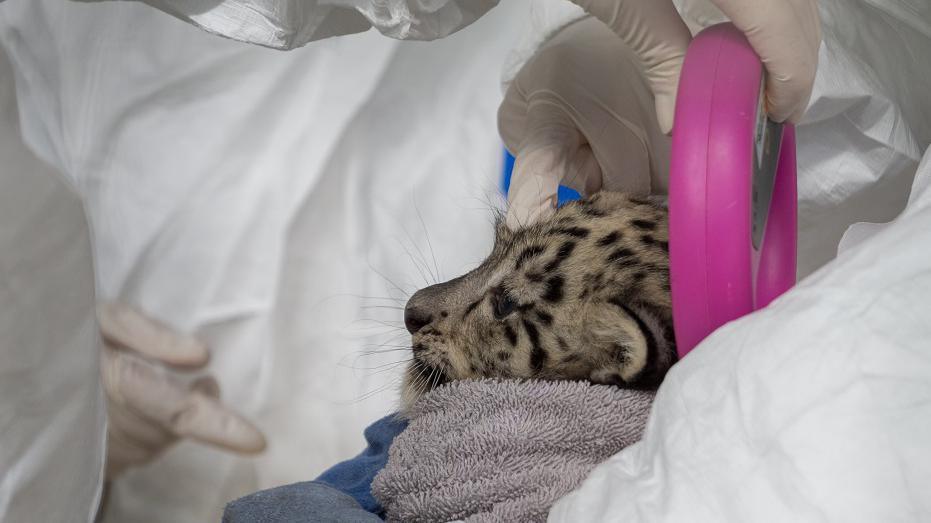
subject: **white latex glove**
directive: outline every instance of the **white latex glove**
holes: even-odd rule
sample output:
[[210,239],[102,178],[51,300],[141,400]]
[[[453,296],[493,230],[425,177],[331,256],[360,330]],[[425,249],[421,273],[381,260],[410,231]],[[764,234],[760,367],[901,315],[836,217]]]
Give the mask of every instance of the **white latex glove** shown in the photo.
[[202,368],[210,357],[205,345],[190,337],[180,335],[155,321],[124,305],[109,304],[98,307],[98,318],[104,342],[102,357],[102,380],[107,398],[108,436],[106,477],[110,480],[128,467],[146,464],[180,438],[188,438],[238,453],[257,453],[266,447],[264,435],[250,422],[219,402],[219,389],[215,380],[207,375],[189,382],[178,371]]
[[[572,0],[609,27],[628,48],[617,59],[604,54],[604,48],[587,58],[576,49],[595,39],[581,31],[573,31],[574,42],[561,45],[576,51],[553,59],[545,67],[528,60],[506,94],[499,116],[499,128],[516,161],[509,198],[508,225],[527,223],[552,212],[558,185],[574,178],[598,179],[597,172],[601,170],[602,183],[592,183],[591,187],[641,186],[629,181],[614,180],[615,176],[645,176],[645,171],[623,171],[615,168],[621,153],[635,146],[625,142],[611,141],[601,128],[568,123],[582,121],[618,120],[616,116],[628,112],[621,104],[643,104],[640,94],[623,92],[630,80],[615,70],[618,59],[627,75],[634,71],[627,63],[630,51],[636,56],[651,91],[660,129],[665,133],[672,131],[676,92],[682,61],[692,36],[670,0]],[[774,120],[798,122],[805,110],[814,81],[821,36],[816,0],[711,0],[745,34],[767,69],[766,88],[767,111]],[[618,100],[617,90],[635,99],[624,102]],[[600,66],[585,63],[597,54]],[[588,99],[588,103],[576,107],[578,98]],[[528,113],[520,117],[514,114],[522,108]],[[600,111],[609,112],[608,117],[591,113]],[[649,129],[649,123],[641,121],[641,129]],[[546,44],[538,54],[552,47]],[[549,97],[549,102],[535,102]]]
[[[773,120],[797,122],[804,113],[813,86],[821,37],[820,21],[816,0],[711,0],[746,36],[763,63],[768,74],[766,85],[767,111]],[[672,128],[675,98],[681,66],[690,37],[689,31],[670,0],[572,0],[591,14],[605,23],[630,46],[642,61],[656,100],[657,114],[663,131],[669,133]]]
[[554,212],[559,183],[588,195],[602,189],[620,191],[639,196],[666,192],[669,141],[658,126],[651,92],[635,52],[600,21],[588,17],[566,27],[544,44],[524,65],[509,86],[498,112],[499,131],[508,149],[515,154],[516,160],[509,190],[508,226],[514,229]]

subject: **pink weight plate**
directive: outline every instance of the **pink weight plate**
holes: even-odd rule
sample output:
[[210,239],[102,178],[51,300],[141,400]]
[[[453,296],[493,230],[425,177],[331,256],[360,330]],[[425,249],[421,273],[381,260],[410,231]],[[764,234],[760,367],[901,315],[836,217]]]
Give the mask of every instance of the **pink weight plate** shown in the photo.
[[763,307],[792,286],[796,281],[797,219],[796,173],[794,127],[777,124],[766,118],[761,101],[763,70],[759,59],[741,32],[728,23],[709,27],[696,36],[687,52],[678,89],[670,168],[669,222],[671,287],[675,333],[680,359],[719,326]]

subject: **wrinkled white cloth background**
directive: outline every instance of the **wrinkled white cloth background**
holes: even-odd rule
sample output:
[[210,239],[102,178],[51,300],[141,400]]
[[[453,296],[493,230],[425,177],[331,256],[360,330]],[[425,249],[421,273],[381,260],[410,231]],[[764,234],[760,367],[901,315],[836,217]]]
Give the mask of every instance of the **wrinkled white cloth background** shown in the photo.
[[125,300],[174,327],[200,335],[214,351],[209,370],[217,377],[226,400],[253,417],[270,438],[267,453],[251,461],[185,442],[151,466],[129,472],[113,485],[105,521],[217,521],[224,502],[253,490],[314,477],[326,467],[360,451],[363,427],[395,407],[397,368],[377,368],[408,356],[404,351],[359,357],[359,353],[377,343],[405,344],[391,327],[360,319],[401,320],[397,310],[362,307],[397,306],[399,302],[361,297],[405,297],[379,276],[377,270],[409,292],[425,283],[405,248],[435,271],[421,222],[422,214],[442,277],[450,278],[480,260],[491,244],[489,203],[497,198],[502,152],[495,121],[502,63],[516,36],[513,25],[527,9],[527,2],[509,2],[454,36],[432,43],[400,43],[375,33],[328,39],[285,53],[219,38],[141,4],[116,2],[97,4],[33,0],[3,3],[0,9],[0,39],[19,73],[16,84],[25,142],[70,179],[84,199],[92,227],[100,296]]

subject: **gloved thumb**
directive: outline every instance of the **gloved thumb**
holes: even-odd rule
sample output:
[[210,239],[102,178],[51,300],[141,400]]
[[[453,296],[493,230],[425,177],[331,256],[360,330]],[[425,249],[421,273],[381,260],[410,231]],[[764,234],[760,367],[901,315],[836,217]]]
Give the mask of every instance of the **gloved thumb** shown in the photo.
[[582,134],[559,100],[550,100],[551,93],[542,91],[535,94],[532,100],[518,111],[510,110],[504,103],[499,114],[499,122],[505,122],[511,112],[518,112],[523,120],[521,127],[526,133],[520,142],[508,193],[508,210],[506,222],[509,228],[516,229],[533,223],[552,214],[556,208],[558,188],[561,183],[588,195],[598,191],[601,186],[601,170]]
[[637,55],[644,67],[644,72],[653,93],[658,121],[663,133],[669,134],[672,129],[679,75],[691,35],[686,25],[670,0],[572,0],[610,27]]

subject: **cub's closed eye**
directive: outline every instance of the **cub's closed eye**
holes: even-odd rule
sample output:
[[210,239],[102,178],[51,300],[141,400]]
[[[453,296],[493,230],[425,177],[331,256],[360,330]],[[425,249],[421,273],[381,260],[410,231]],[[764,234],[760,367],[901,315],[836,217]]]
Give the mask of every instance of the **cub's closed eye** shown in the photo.
[[492,295],[492,304],[494,317],[499,320],[503,319],[514,311],[517,305],[515,301],[504,291],[500,290]]

